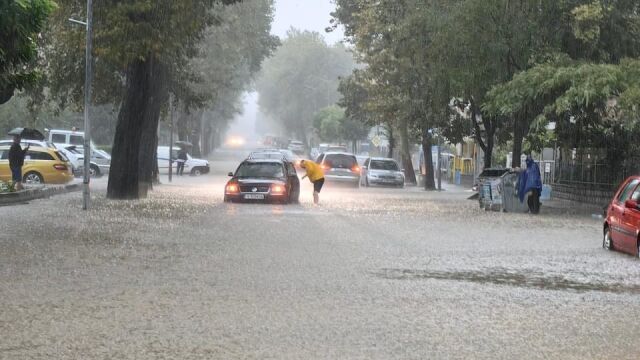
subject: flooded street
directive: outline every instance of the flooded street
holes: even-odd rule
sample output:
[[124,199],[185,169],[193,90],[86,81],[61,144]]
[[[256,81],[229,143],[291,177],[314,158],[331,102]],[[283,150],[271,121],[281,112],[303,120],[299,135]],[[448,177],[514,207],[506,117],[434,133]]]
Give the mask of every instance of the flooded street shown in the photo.
[[540,216],[479,211],[477,202],[467,200],[471,193],[450,188],[443,193],[428,193],[416,188],[396,189],[370,188],[353,189],[324,187],[319,207],[312,206],[311,185],[304,180],[300,205],[223,204],[224,174],[235,169],[237,161],[212,161],[212,174],[199,177],[183,177],[157,188],[148,199],[136,202],[105,200],[106,179],[95,180],[93,210],[82,213],[80,192],[18,206],[0,207],[0,359],[342,359],[435,359],[638,359],[640,324],[640,263],[637,258],[601,249],[601,223],[586,210],[559,203],[544,205]]

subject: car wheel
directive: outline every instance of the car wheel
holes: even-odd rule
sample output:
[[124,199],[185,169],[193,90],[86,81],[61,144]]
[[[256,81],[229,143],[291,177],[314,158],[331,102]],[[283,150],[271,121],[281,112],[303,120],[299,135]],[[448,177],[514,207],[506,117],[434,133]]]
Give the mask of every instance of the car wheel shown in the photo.
[[98,177],[101,175],[99,167],[95,165],[90,165],[90,171],[89,169],[90,177]]
[[607,249],[608,250],[613,250],[613,244],[611,238],[610,230],[607,226],[607,228],[605,228],[603,236],[603,242],[602,244],[603,248]]
[[34,185],[44,184],[44,180],[41,174],[33,171],[25,174],[23,178],[23,181],[25,184]]
[[202,169],[198,167],[197,167],[193,169],[192,168],[191,175],[194,176],[198,176],[202,175]]

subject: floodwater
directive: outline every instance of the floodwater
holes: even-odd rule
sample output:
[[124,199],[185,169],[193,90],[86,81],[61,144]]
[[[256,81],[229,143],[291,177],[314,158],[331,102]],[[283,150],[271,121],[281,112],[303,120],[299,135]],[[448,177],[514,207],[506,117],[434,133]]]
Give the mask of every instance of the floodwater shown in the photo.
[[638,335],[640,328],[640,262],[633,257],[601,249],[601,221],[591,218],[592,209],[580,209],[561,203],[546,204],[540,216],[484,212],[461,191],[451,188],[441,193],[426,193],[417,189],[338,189],[327,186],[323,191],[319,208],[311,205],[310,187],[305,181],[300,205],[222,204],[223,175],[236,166],[232,161],[213,162],[213,174],[198,178],[184,177],[159,187],[148,199],[136,202],[114,202],[104,199],[105,179],[95,180],[93,210],[82,213],[80,192],[18,206],[0,208],[0,359],[470,359],[639,359]]

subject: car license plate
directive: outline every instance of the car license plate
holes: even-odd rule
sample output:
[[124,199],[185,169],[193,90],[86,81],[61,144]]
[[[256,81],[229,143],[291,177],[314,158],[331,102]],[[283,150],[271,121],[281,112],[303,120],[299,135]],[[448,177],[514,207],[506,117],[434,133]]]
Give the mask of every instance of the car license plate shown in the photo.
[[263,200],[265,199],[265,195],[261,194],[248,194],[244,195],[244,198],[248,200]]

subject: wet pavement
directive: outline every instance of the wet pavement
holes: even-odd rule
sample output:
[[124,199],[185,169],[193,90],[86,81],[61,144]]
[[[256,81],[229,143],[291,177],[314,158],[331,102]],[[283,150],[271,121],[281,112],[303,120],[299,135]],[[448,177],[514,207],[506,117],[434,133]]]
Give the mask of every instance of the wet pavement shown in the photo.
[[222,204],[223,175],[235,168],[234,161],[216,160],[211,176],[183,177],[157,188],[147,200],[118,202],[105,200],[106,179],[94,180],[93,210],[81,212],[81,192],[0,209],[0,359],[507,359],[640,359],[640,260],[601,249],[601,221],[591,217],[592,209],[554,203],[537,216],[480,211],[476,202],[466,200],[470,193],[451,188],[443,193],[377,188],[348,189],[325,187],[319,208],[311,204],[311,187],[305,181],[300,205]]

